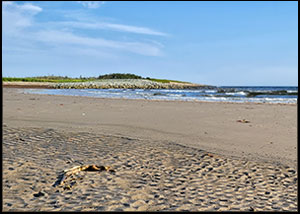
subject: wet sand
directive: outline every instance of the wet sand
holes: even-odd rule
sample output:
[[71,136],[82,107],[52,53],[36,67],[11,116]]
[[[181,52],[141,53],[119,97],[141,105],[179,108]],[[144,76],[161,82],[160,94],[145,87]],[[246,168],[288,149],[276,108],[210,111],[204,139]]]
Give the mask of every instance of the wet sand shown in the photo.
[[42,82],[25,82],[19,81],[21,82],[16,82],[10,81],[12,82],[2,82],[2,86],[6,88],[42,88],[46,89],[48,88],[50,89],[54,87],[56,83]]
[[[19,89],[3,88],[3,211],[36,211],[40,210],[67,211],[152,210],[187,210],[196,211],[219,210],[281,210],[297,211],[297,105],[247,104],[129,100],[23,94],[17,93]],[[63,169],[86,164],[109,165],[115,170],[115,174],[104,172],[80,172],[76,180],[67,182],[76,182],[71,189],[52,186]],[[248,119],[251,123],[238,123],[239,119]]]

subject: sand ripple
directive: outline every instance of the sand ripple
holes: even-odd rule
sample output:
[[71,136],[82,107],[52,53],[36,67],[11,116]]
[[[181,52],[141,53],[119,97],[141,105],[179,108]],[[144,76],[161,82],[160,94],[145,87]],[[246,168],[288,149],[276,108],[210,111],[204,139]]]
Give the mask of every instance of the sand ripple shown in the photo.
[[[65,132],[53,129],[29,128],[18,129],[3,124],[3,211],[10,211],[148,211],[163,211],[203,211],[216,210],[247,211],[251,210],[260,211],[276,210],[281,211],[297,211],[297,171],[292,167],[232,159],[203,151],[169,142],[156,142],[122,137],[98,135],[87,133]],[[116,172],[114,175],[106,172],[81,172],[71,189],[65,189],[52,186],[62,170],[81,164],[111,165]]]

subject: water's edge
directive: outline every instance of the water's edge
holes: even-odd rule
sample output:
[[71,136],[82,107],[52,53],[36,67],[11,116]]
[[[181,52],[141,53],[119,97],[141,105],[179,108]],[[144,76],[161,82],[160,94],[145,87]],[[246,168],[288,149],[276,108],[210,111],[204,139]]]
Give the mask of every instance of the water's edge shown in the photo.
[[298,87],[268,87],[264,86],[260,87],[253,87],[245,86],[233,87],[226,86],[213,89],[23,89],[23,93],[41,94],[58,95],[81,96],[108,98],[142,99],[153,100],[168,100],[191,101],[201,101],[224,102],[231,102],[242,103],[246,102],[261,103],[297,103],[298,93]]

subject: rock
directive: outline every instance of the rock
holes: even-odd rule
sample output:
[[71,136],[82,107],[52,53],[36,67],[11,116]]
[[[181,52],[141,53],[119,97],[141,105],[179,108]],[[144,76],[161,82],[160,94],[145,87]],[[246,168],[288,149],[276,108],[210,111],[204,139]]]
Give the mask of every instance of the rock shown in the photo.
[[213,88],[215,87],[194,84],[184,83],[180,84],[168,83],[161,83],[143,79],[107,79],[107,80],[79,83],[59,83],[54,85],[54,88],[78,88],[82,89],[87,88],[95,88],[106,89],[110,88],[139,89],[188,89]]
[[32,194],[36,197],[44,196],[45,194],[40,191],[38,193]]
[[150,208],[149,207],[148,205],[144,205],[140,206],[137,210],[138,211],[146,211]]
[[126,203],[123,203],[123,206],[128,207],[130,207],[130,204]]
[[134,208],[139,207],[145,205],[145,201],[141,200],[137,200],[139,201],[135,201],[131,206],[132,207],[136,207]]

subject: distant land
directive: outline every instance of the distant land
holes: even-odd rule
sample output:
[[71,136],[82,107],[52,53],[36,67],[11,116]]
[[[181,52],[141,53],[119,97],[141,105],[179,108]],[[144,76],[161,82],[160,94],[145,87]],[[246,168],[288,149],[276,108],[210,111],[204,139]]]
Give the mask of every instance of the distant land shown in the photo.
[[172,82],[185,83],[190,83],[176,80],[158,79],[147,77],[145,78],[134,74],[126,73],[113,73],[111,74],[100,75],[99,77],[85,77],[73,78],[65,76],[57,76],[51,75],[47,76],[27,77],[4,77],[3,76],[2,81],[13,81],[34,82],[58,82],[56,83],[63,82],[77,82],[94,81],[104,79],[145,79],[150,80],[155,82],[168,83]]
[[96,77],[83,77],[75,78],[51,75],[49,76],[25,77],[2,77],[3,87],[23,87],[46,88],[81,88],[79,89],[88,88],[126,88],[139,89],[137,88],[146,89],[183,89],[208,88],[215,88],[212,86],[201,84],[197,84],[175,80],[161,79],[152,78],[148,77],[145,78],[134,74],[126,73],[114,73],[110,74],[107,74]]

